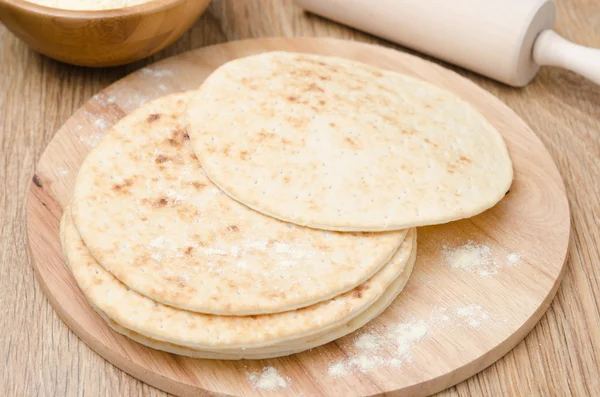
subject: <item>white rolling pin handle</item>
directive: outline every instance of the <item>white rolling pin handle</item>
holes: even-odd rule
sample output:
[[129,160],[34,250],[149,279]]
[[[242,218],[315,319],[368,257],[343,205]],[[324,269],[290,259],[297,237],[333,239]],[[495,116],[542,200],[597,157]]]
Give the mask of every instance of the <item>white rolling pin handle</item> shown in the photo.
[[595,49],[575,44],[563,38],[552,30],[546,30],[539,34],[536,40],[533,51],[533,57],[536,64],[541,65],[558,66],[572,71],[579,74],[600,85],[600,49]]

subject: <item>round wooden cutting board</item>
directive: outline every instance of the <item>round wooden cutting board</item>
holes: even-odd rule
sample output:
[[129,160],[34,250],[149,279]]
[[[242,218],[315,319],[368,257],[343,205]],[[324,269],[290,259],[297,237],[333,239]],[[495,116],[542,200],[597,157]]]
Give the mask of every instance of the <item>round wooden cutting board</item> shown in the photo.
[[[423,396],[442,390],[475,374],[506,354],[533,328],[549,305],[561,280],[569,242],[570,216],[564,185],[550,156],[538,138],[518,116],[500,101],[471,82],[448,70],[416,57],[377,46],[331,39],[262,39],[234,42],[204,48],[170,58],[138,71],[114,84],[95,96],[73,115],[58,132],[42,156],[32,181],[28,202],[28,228],[32,262],[40,283],[52,305],[69,327],[89,346],[116,366],[147,383],[176,395],[354,396],[373,395]],[[503,135],[514,163],[515,179],[510,191],[495,207],[475,217],[438,226],[418,228],[418,256],[412,276],[403,292],[384,313],[354,334],[307,352],[277,359],[229,361],[191,359],[146,348],[112,331],[88,305],[63,260],[59,238],[59,219],[70,198],[75,178],[82,161],[111,125],[144,102],[170,93],[197,88],[216,67],[234,58],[271,50],[283,50],[342,56],[422,78],[452,91],[478,108]],[[478,255],[482,266],[465,268],[453,266],[455,252],[467,252]],[[260,381],[274,371],[280,380],[271,384]]]

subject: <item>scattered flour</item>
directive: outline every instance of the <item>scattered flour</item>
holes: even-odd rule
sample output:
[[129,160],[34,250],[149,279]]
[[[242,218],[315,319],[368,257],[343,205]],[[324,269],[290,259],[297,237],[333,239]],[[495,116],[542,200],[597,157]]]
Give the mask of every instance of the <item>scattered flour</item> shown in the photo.
[[283,377],[282,378],[274,367],[265,367],[262,373],[258,374],[250,374],[249,379],[252,384],[256,389],[269,390],[274,390],[280,388],[284,388],[288,385],[286,381]]
[[117,102],[117,98],[113,96],[109,96],[106,101],[108,104],[112,104]]
[[507,261],[509,265],[515,265],[519,263],[521,259],[521,255],[520,255],[516,253],[511,253],[507,255]]
[[391,335],[397,348],[397,354],[400,358],[407,359],[410,354],[414,343],[424,338],[430,330],[430,325],[422,320],[417,322],[412,322],[400,324],[393,330]]
[[102,130],[107,129],[110,125],[111,124],[107,121],[103,119],[99,118],[94,123],[96,127]]
[[378,367],[383,363],[383,359],[376,355],[368,354],[361,354],[356,356],[355,356],[349,360],[348,365],[357,369],[363,373],[368,373],[372,371]]
[[498,272],[499,264],[492,256],[491,250],[487,245],[476,244],[469,240],[466,244],[457,248],[444,248],[443,253],[450,265],[451,269],[458,269],[468,271],[484,277],[490,277],[496,275]]
[[485,310],[481,306],[477,305],[472,305],[459,308],[456,311],[457,316],[465,322],[471,327],[475,328],[481,326],[481,321],[489,319],[489,316]]
[[63,175],[67,175],[69,174],[69,170],[68,169],[63,167],[59,167],[57,170],[59,174],[60,175],[65,176]]
[[343,362],[335,362],[329,366],[328,373],[331,377],[344,377],[348,375],[349,373],[348,369],[346,367]]
[[169,70],[156,70],[149,68],[146,67],[141,69],[142,73],[149,76],[158,78],[167,77],[173,76],[173,72]]
[[479,305],[468,305],[455,308],[436,307],[426,320],[419,320],[406,322],[384,327],[371,327],[371,331],[363,333],[354,339],[354,352],[349,354],[346,360],[332,362],[328,368],[328,374],[332,377],[343,377],[348,375],[353,371],[359,371],[363,373],[368,373],[386,367],[397,370],[413,362],[413,348],[422,340],[433,337],[436,333],[447,327],[459,328],[463,327],[472,328],[477,328],[490,319],[490,315]]
[[79,136],[79,140],[83,143],[92,148],[97,146],[102,139],[105,135],[106,134],[92,134],[94,135]]
[[361,349],[359,350],[375,351],[380,349],[380,344],[377,338],[374,334],[369,333],[365,333],[360,335],[357,339],[355,343],[356,348]]

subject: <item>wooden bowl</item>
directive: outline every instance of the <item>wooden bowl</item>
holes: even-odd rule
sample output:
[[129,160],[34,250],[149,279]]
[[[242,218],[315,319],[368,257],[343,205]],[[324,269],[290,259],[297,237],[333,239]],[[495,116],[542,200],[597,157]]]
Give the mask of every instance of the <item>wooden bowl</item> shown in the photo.
[[0,0],[0,20],[18,37],[35,50],[54,59],[76,65],[94,67],[114,66],[129,63],[149,56],[171,44],[190,28],[207,7],[211,0],[153,0],[147,3],[119,9],[86,11],[64,10],[42,6],[22,0]]

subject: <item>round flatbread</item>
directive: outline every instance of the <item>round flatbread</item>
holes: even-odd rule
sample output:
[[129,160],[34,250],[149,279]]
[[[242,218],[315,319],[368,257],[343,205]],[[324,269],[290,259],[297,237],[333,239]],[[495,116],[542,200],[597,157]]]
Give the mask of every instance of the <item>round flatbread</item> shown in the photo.
[[[72,208],[75,223],[90,252],[102,266],[130,288],[156,301],[179,308],[205,313],[228,315],[264,314],[290,310],[326,300],[352,289],[376,273],[392,256],[404,238],[406,230],[384,233],[341,233],[312,229],[281,221],[252,210],[227,196],[208,179],[188,143],[188,135],[179,118],[191,93],[182,93],[161,98],[145,105],[119,121],[97,147],[87,156],[76,178]],[[279,197],[275,194],[269,200],[278,201]]]
[[354,231],[383,231],[443,223],[475,215],[495,205],[509,189],[513,176],[512,163],[501,135],[476,109],[452,93],[411,77],[342,58],[275,51],[241,58],[224,64],[211,74],[190,101],[186,112],[193,148],[210,179],[233,198],[264,214],[300,225],[329,230]]
[[399,277],[393,282],[376,302],[357,317],[345,324],[332,330],[319,335],[286,342],[264,348],[254,348],[234,350],[222,352],[195,349],[150,338],[124,327],[108,317],[105,313],[97,310],[99,314],[109,325],[115,331],[139,343],[151,348],[175,354],[196,358],[229,360],[250,359],[263,359],[281,357],[305,351],[328,343],[343,337],[359,329],[378,316],[388,307],[401,292],[409,280],[416,258],[416,234],[415,232],[413,249],[408,262]]
[[195,349],[214,351],[263,347],[324,333],[351,321],[373,305],[402,273],[410,259],[416,240],[416,230],[410,229],[405,240],[389,262],[369,280],[350,291],[326,301],[300,309],[278,313],[252,316],[224,316],[203,314],[182,310],[156,302],[130,289],[105,270],[92,256],[80,237],[67,207],[61,225],[67,262],[80,288],[92,306],[123,327],[150,338]]

